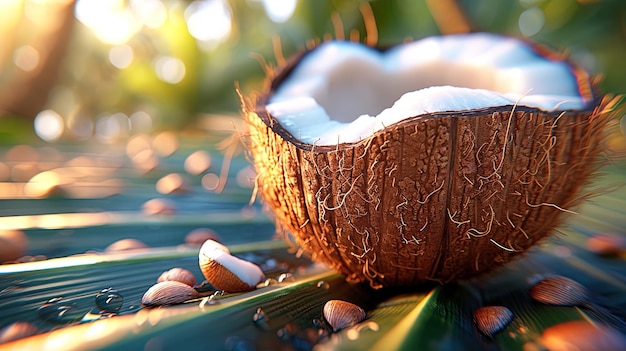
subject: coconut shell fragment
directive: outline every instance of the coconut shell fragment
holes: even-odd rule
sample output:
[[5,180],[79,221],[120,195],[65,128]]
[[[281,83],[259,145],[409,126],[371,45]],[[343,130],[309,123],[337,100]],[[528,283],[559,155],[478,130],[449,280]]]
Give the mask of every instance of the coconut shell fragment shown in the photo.
[[341,300],[328,300],[323,307],[323,314],[325,319],[333,329],[335,331],[341,330],[361,322],[365,319],[366,315],[365,311],[361,307],[349,302]]
[[199,296],[198,292],[193,288],[186,284],[178,281],[162,281],[149,288],[144,294],[142,298],[142,304],[149,306],[158,306],[179,304],[191,299],[196,298]]
[[505,306],[486,306],[478,309],[474,312],[473,317],[475,323],[478,329],[485,335],[491,337],[505,328],[514,318],[514,314]]
[[546,278],[540,281],[531,288],[529,292],[530,296],[536,301],[549,305],[564,306],[576,306],[584,304],[590,299],[586,288],[579,283],[569,278],[561,276],[555,276]]
[[[276,90],[298,65],[298,57],[275,73],[266,91],[254,102],[243,100],[243,112],[249,126],[247,145],[253,157],[259,193],[276,216],[277,226],[290,233],[295,242],[314,259],[344,274],[351,280],[368,282],[374,287],[416,285],[427,281],[448,282],[492,271],[521,254],[550,234],[582,199],[579,189],[590,181],[600,164],[599,157],[604,150],[603,140],[613,112],[615,100],[594,98],[584,72],[576,70],[579,89],[587,100],[597,102],[583,109],[547,112],[540,109],[513,105],[458,111],[446,111],[410,116],[379,131],[360,141],[327,146],[304,142],[288,131],[266,108]],[[345,101],[345,104],[359,104],[359,101]]]
[[231,255],[226,247],[212,240],[207,240],[200,250],[199,255],[199,266],[204,276],[215,288],[229,293],[244,292],[254,290],[259,283],[263,281],[264,277],[263,271],[255,264],[236,257]]

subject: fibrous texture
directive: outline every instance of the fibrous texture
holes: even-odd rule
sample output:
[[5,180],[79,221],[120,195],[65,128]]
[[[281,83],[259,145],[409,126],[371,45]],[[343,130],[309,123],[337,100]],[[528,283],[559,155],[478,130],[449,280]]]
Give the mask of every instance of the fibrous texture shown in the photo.
[[356,281],[369,281],[372,286],[413,285],[430,280],[445,282],[468,277],[497,268],[534,245],[552,231],[582,198],[577,192],[590,178],[596,169],[613,101],[605,99],[585,110],[547,112],[534,108],[511,105],[461,111],[429,113],[409,117],[386,127],[361,141],[330,146],[305,143],[287,131],[265,108],[267,101],[267,94],[252,104],[244,104],[244,114],[249,124],[248,146],[258,175],[258,189],[264,200],[274,212],[278,225],[285,228],[305,252]]

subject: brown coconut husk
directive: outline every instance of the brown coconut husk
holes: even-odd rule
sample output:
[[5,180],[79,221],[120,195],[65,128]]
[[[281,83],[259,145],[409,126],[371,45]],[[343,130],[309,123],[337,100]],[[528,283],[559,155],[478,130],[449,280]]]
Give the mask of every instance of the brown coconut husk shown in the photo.
[[[243,102],[243,113],[249,125],[249,136],[246,141],[256,169],[258,190],[275,215],[278,224],[289,232],[297,244],[315,260],[343,273],[351,280],[369,282],[373,287],[415,285],[427,281],[447,282],[491,271],[524,252],[551,233],[584,197],[578,193],[602,163],[603,143],[617,99],[602,98],[588,110],[548,113],[537,109],[515,106],[428,114],[412,117],[391,125],[360,142],[326,146],[302,143],[284,129],[265,109],[266,102],[301,57],[297,57],[275,73],[267,91],[254,102]],[[591,94],[591,86],[580,71],[578,75],[581,94]]]
[[211,259],[205,259],[199,261],[200,268],[204,276],[216,289],[226,291],[224,292],[231,293],[244,292],[254,290],[257,286],[250,286],[235,274],[219,263]]

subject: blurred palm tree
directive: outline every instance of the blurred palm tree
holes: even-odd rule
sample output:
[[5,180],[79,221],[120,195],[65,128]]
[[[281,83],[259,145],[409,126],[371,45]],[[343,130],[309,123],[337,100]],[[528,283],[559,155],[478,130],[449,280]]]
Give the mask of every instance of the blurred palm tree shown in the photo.
[[[366,26],[363,20],[362,1],[333,0],[75,0],[10,0],[0,3],[0,33],[4,39],[0,44],[0,116],[0,132],[6,137],[16,134],[14,115],[25,118],[23,129],[32,129],[32,120],[38,116],[47,129],[54,125],[62,131],[48,138],[90,139],[93,135],[118,136],[155,129],[187,127],[203,114],[237,114],[239,105],[234,85],[237,81],[246,93],[261,88],[265,73],[261,61],[273,63],[277,48],[285,57],[302,49],[308,40],[331,36],[365,39]],[[369,4],[377,24],[379,45],[386,46],[411,38],[419,38],[455,30],[450,26],[465,20],[472,30],[494,32],[530,38],[569,53],[573,60],[593,73],[605,76],[599,87],[603,92],[626,93],[626,71],[621,68],[621,58],[626,57],[626,3],[618,0],[551,0],[455,1],[373,0]]]

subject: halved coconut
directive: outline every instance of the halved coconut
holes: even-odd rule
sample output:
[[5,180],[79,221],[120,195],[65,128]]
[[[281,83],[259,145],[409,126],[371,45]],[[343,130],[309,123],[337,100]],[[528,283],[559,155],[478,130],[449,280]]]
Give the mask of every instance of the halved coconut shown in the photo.
[[350,42],[328,41],[294,58],[273,77],[267,91],[252,104],[244,103],[243,109],[250,128],[249,145],[258,177],[259,191],[276,216],[278,225],[287,229],[306,252],[356,281],[369,281],[372,286],[413,285],[430,280],[445,282],[468,277],[499,267],[546,237],[581,198],[575,194],[595,171],[610,113],[606,113],[609,100],[595,97],[587,75],[547,50],[517,39],[490,34],[465,34],[429,38],[381,50]]

